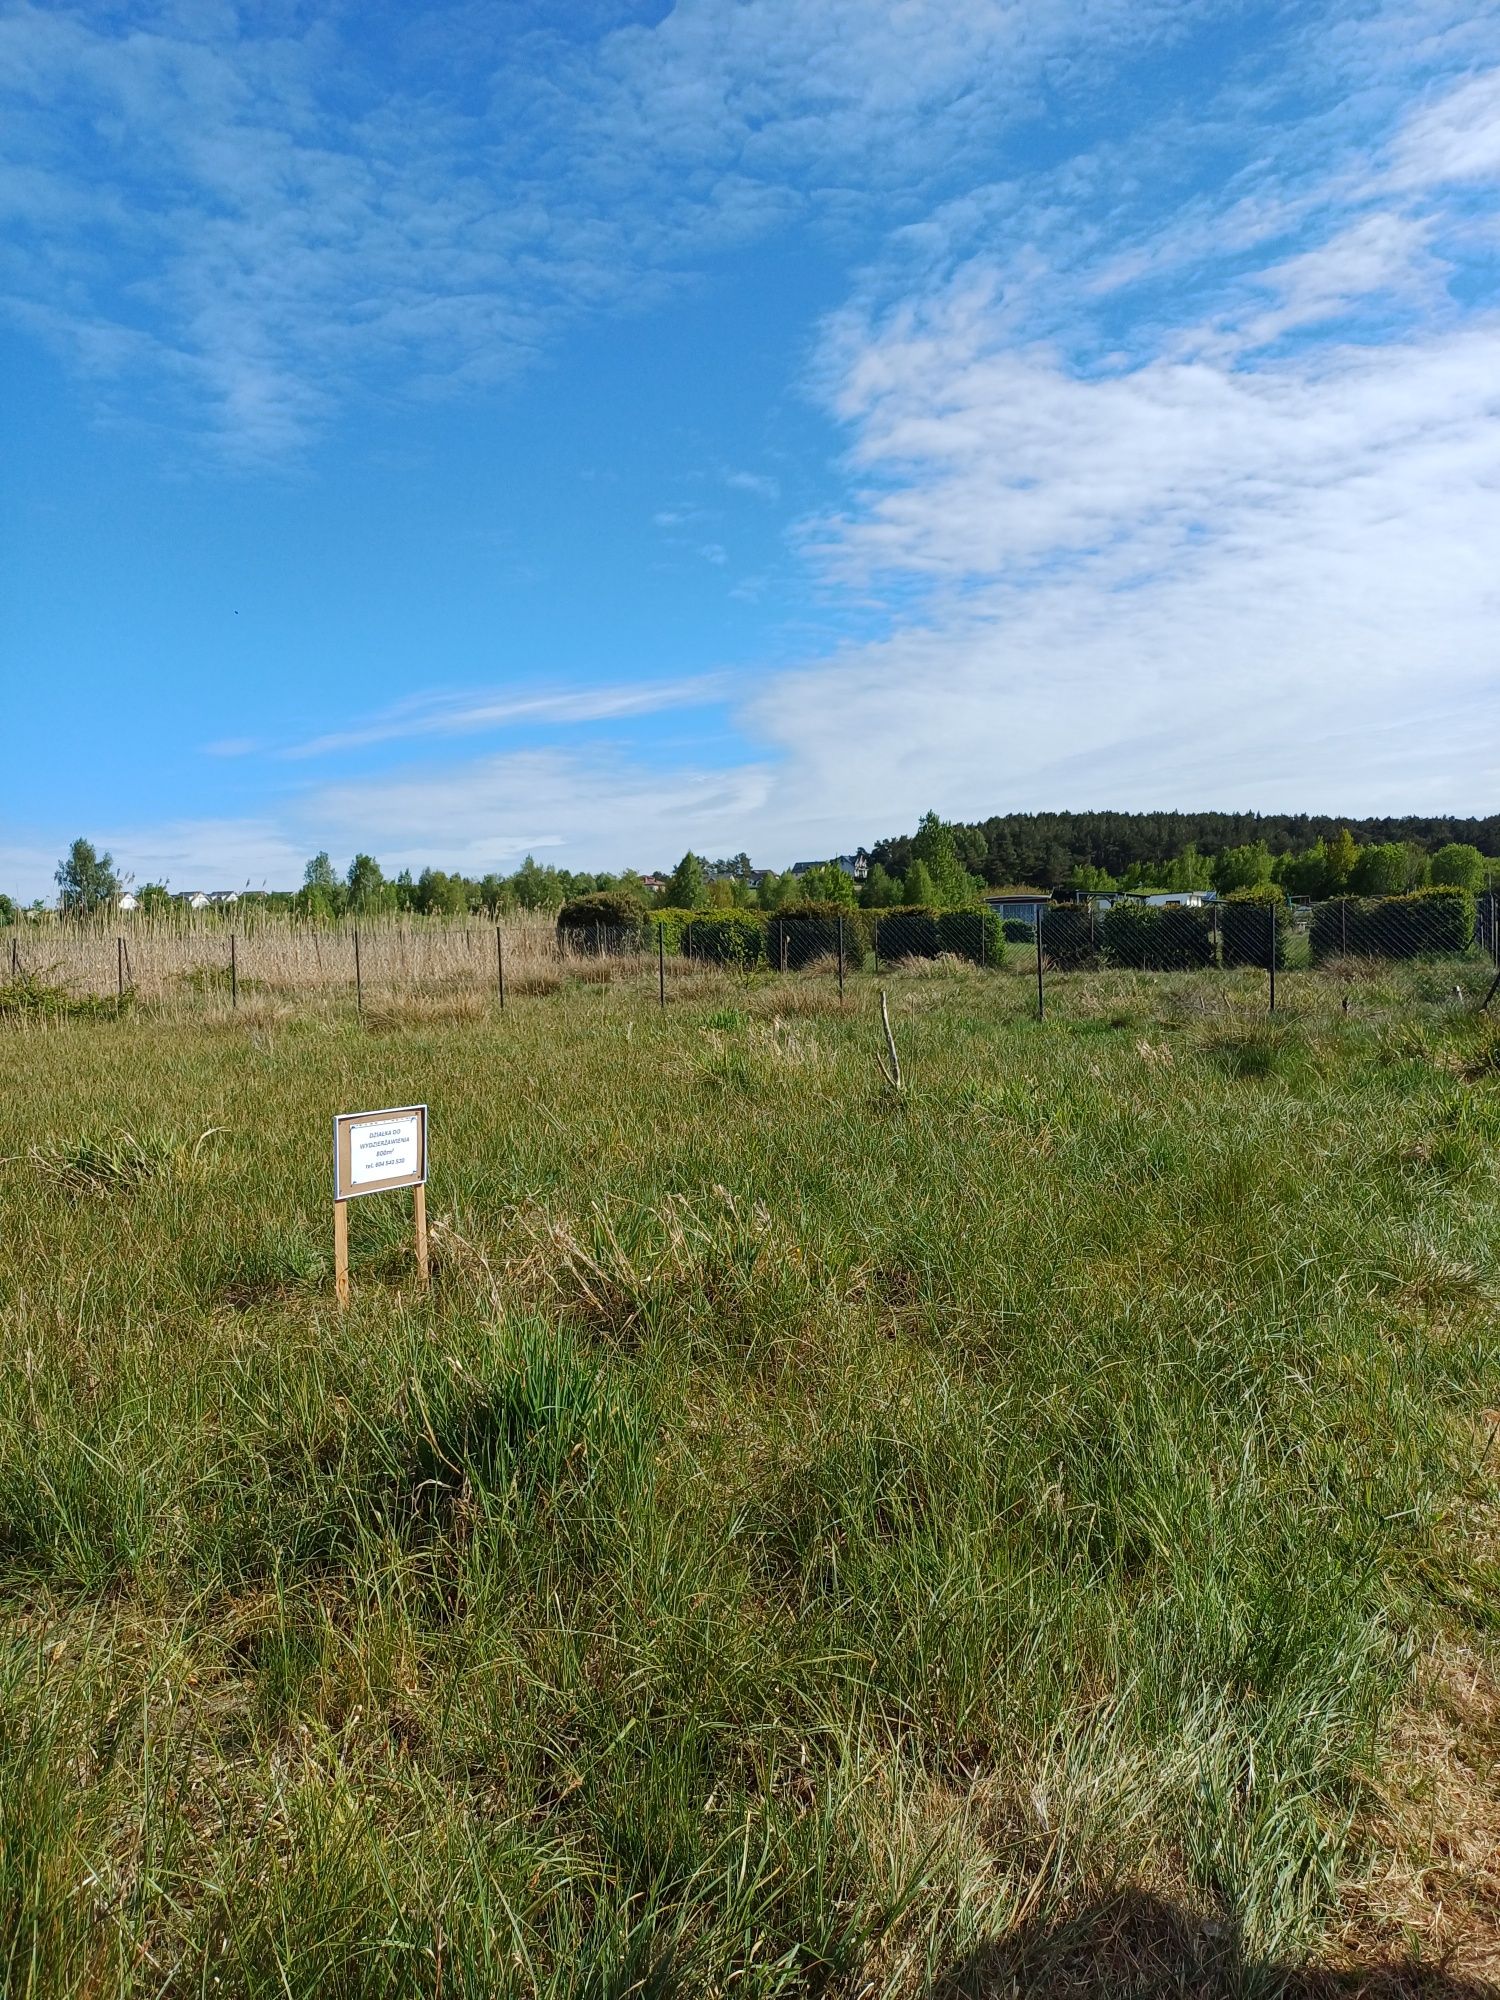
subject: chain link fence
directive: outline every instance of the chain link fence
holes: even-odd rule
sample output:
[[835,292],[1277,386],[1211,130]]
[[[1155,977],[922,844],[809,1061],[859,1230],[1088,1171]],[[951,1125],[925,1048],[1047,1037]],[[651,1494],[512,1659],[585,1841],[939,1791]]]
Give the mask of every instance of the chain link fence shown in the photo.
[[768,977],[830,982],[843,994],[854,980],[965,967],[1028,981],[1043,1012],[1050,980],[1102,974],[1262,973],[1270,1007],[1306,972],[1350,983],[1402,965],[1421,967],[1429,985],[1446,964],[1453,974],[1445,991],[1482,994],[1486,1006],[1500,989],[1500,893],[1431,889],[1401,896],[1292,903],[1272,893],[1168,905],[1127,897],[1034,902],[1026,919],[987,908],[858,910],[782,913],[736,909],[645,916],[633,925],[557,925],[542,919],[497,924],[402,920],[371,924],[122,929],[17,926],[0,936],[0,990],[54,987],[97,999],[162,1003],[200,998],[239,1007],[253,1000],[324,996],[365,1008],[412,1000],[488,1005],[581,983],[651,982],[663,1007],[672,990],[694,991],[705,979]]

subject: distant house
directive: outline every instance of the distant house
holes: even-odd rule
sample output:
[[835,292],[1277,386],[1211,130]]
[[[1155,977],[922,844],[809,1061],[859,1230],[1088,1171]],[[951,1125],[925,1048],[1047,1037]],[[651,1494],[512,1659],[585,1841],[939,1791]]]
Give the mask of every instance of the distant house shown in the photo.
[[132,891],[126,890],[119,895],[115,903],[115,908],[117,912],[125,914],[133,914],[141,908],[140,898]]
[[799,877],[820,866],[833,866],[857,882],[863,882],[868,876],[870,861],[868,853],[862,848],[853,854],[839,855],[822,862],[805,861],[794,864],[790,872],[795,877]]
[[1039,912],[1043,912],[1050,906],[1051,896],[1049,890],[1014,887],[986,892],[983,898],[984,904],[1004,920],[1015,920],[1034,925],[1039,921]]
[[233,889],[209,892],[208,899],[210,905],[218,907],[232,907],[240,901],[240,893]]
[[1126,890],[1109,892],[1066,890],[1059,893],[1059,900],[1091,907],[1101,915],[1117,902],[1133,902],[1153,907],[1205,907],[1219,901],[1217,893],[1211,889],[1193,890]]
[[201,910],[209,907],[210,901],[209,895],[201,891],[185,891],[176,893],[174,900],[186,909]]

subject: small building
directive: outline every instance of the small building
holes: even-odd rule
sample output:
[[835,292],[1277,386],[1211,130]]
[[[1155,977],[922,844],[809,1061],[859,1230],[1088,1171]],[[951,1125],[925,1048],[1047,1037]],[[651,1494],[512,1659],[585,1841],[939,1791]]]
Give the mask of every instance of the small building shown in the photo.
[[985,905],[1005,921],[1016,920],[1036,926],[1041,913],[1050,906],[1051,896],[1048,890],[1017,887],[985,892],[983,899]]
[[209,907],[210,897],[203,891],[183,891],[176,894],[173,899],[185,908],[196,911]]
[[117,898],[115,904],[116,911],[122,914],[132,914],[138,911],[141,906],[140,898],[133,891],[125,890]]

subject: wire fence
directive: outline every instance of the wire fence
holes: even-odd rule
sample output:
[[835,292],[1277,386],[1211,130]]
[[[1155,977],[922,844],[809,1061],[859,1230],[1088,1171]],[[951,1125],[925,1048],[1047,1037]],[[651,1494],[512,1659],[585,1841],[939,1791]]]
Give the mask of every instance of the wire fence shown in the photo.
[[1427,984],[1488,1006],[1500,991],[1500,894],[1431,890],[1388,898],[1341,898],[1298,905],[1276,897],[1155,905],[1133,897],[1035,903],[1026,919],[988,909],[845,911],[813,916],[733,910],[643,918],[635,925],[559,925],[538,917],[499,924],[415,919],[320,924],[77,926],[15,927],[0,936],[0,991],[56,990],[126,1005],[227,1004],[232,1011],[256,1001],[322,998],[368,1010],[418,998],[472,1010],[554,991],[571,982],[651,984],[660,1005],[715,978],[827,980],[843,996],[853,981],[963,967],[1024,980],[1042,1014],[1054,983],[1106,973],[1260,973],[1272,1010],[1311,972],[1346,985],[1403,965],[1421,968]]

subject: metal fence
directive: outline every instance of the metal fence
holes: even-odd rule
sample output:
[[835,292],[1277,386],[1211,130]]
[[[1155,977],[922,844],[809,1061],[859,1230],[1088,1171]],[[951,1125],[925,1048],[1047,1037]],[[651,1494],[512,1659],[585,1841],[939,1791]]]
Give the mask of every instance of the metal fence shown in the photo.
[[365,1007],[415,996],[505,1006],[509,999],[581,981],[650,980],[663,1007],[671,991],[712,976],[826,979],[843,994],[852,980],[962,966],[1027,980],[1042,1012],[1051,980],[1105,973],[1264,973],[1268,1006],[1277,1006],[1277,983],[1310,971],[1353,982],[1385,967],[1424,966],[1428,982],[1446,962],[1460,991],[1487,987],[1486,1006],[1500,988],[1500,894],[1427,893],[1294,904],[1278,899],[1156,905],[1129,898],[1038,904],[1033,922],[982,909],[851,911],[792,915],[732,910],[643,919],[638,925],[561,927],[536,919],[499,925],[408,920],[375,924],[120,929],[16,928],[0,937],[0,985],[16,989],[48,983],[92,997],[162,1002],[196,996],[238,1008],[250,999],[325,996]]

